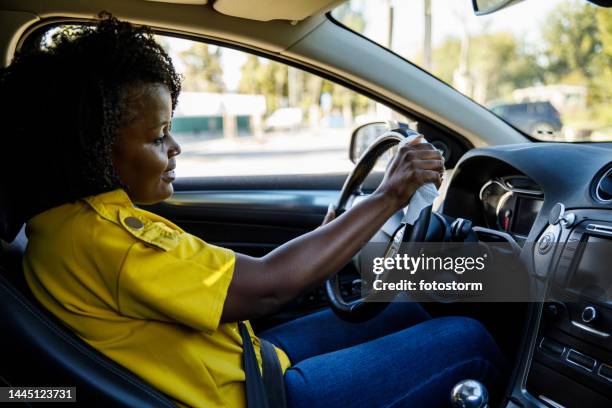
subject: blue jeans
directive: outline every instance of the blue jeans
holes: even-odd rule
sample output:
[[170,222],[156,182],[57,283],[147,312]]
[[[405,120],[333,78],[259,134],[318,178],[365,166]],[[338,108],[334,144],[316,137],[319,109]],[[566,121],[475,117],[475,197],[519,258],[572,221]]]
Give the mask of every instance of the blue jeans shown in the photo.
[[451,388],[462,379],[475,379],[484,383],[491,391],[499,386],[504,359],[490,335],[478,321],[464,317],[445,317],[432,319],[418,303],[396,302],[391,304],[377,317],[363,323],[355,324],[342,321],[329,309],[309,315],[267,330],[259,335],[285,351],[293,364],[284,374],[288,406],[293,407],[444,407],[449,406]]

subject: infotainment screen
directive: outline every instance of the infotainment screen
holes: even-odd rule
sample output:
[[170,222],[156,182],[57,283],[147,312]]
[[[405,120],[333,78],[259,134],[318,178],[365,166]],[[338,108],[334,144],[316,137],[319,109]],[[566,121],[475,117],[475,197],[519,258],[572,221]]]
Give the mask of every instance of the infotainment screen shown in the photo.
[[542,200],[519,196],[517,198],[515,214],[512,228],[512,232],[525,236],[528,235],[535,220],[542,206],[543,202]]
[[569,285],[570,288],[584,295],[607,302],[611,301],[612,287],[612,249],[612,240],[593,236],[588,236],[587,240],[581,243],[582,249],[581,257],[571,278]]

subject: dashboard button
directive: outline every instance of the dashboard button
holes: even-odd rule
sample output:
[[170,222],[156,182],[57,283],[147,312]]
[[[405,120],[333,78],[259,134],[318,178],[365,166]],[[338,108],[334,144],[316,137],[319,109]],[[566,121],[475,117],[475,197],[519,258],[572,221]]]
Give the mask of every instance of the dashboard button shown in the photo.
[[548,353],[556,356],[560,358],[565,350],[565,347],[560,343],[556,341],[546,338],[542,338],[540,343],[539,348]]
[[585,369],[592,372],[596,364],[596,360],[572,349],[568,353],[566,359],[569,363],[576,365]]
[[557,305],[553,304],[547,304],[545,310],[546,315],[552,318],[554,318],[558,317],[559,313],[559,309]]
[[583,309],[581,316],[582,321],[586,323],[590,323],[596,320],[598,316],[597,311],[594,306],[588,306]]
[[608,381],[612,381],[612,366],[610,366],[606,364],[602,364],[598,372],[598,375],[602,377],[607,379]]
[[566,314],[566,309],[565,305],[561,302],[556,301],[546,302],[543,310],[546,318],[549,320],[555,320]]

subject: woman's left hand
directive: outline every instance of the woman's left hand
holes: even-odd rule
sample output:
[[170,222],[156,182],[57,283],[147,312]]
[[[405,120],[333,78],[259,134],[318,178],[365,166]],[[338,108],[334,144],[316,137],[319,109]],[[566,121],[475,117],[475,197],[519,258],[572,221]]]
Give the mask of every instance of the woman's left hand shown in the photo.
[[329,223],[330,222],[334,219],[335,219],[336,214],[335,211],[335,207],[332,203],[328,206],[328,210],[321,225],[322,226]]

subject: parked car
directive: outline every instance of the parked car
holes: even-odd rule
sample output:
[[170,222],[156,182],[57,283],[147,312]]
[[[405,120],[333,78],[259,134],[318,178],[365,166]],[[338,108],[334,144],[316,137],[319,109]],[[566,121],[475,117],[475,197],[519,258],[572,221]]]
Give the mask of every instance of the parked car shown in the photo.
[[562,124],[558,110],[549,101],[542,101],[540,102],[528,102],[509,104],[502,104],[491,107],[492,111],[527,134],[545,139],[554,139],[562,128]]
[[303,111],[299,108],[281,108],[274,111],[265,121],[265,130],[269,131],[276,130],[295,130],[302,124],[303,116]]

